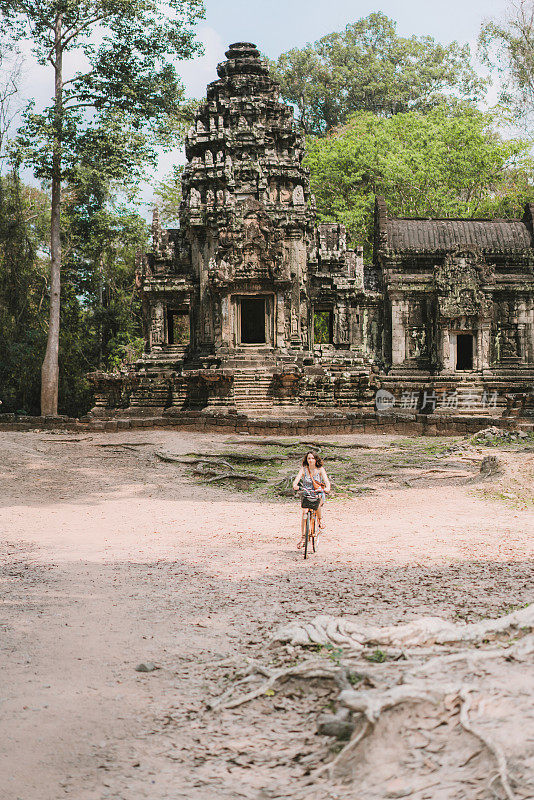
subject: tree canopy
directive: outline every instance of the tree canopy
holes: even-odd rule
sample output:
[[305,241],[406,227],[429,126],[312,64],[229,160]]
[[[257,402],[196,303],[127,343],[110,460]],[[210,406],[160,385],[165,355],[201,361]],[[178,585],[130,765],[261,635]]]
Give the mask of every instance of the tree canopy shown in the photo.
[[486,64],[497,71],[501,81],[500,100],[504,107],[512,111],[516,118],[530,123],[534,118],[534,0],[518,0],[509,4],[508,18],[504,22],[490,21],[482,27],[479,39],[480,51]]
[[273,73],[280,83],[283,97],[296,107],[300,123],[307,133],[322,135],[344,123],[353,112],[368,111],[384,117],[413,110],[429,109],[449,98],[477,100],[484,92],[485,82],[472,68],[469,45],[460,46],[456,41],[444,46],[429,36],[402,37],[397,34],[396,23],[379,11],[347,26],[344,31],[332,33],[301,49],[296,48],[282,54],[272,65]]
[[375,195],[384,195],[391,213],[400,216],[520,216],[525,199],[534,197],[534,168],[529,141],[520,139],[503,140],[494,129],[494,115],[482,112],[467,104],[452,109],[442,105],[426,112],[412,111],[386,118],[363,112],[353,115],[346,125],[327,137],[309,137],[306,164],[311,172],[312,190],[315,194],[319,220],[344,222],[351,234],[352,244],[364,244],[368,257],[371,251],[373,207]]
[[[42,369],[41,405],[43,414],[58,414],[60,308],[62,252],[61,227],[62,184],[73,177],[81,154],[99,161],[107,180],[131,182],[139,178],[146,163],[156,159],[156,145],[165,145],[181,122],[180,111],[183,90],[173,61],[190,57],[200,49],[191,26],[204,11],[200,0],[30,0],[0,0],[0,14],[13,40],[29,39],[39,63],[50,66],[54,79],[53,103],[42,112],[35,112],[31,105],[26,111],[19,139],[21,159],[33,167],[36,176],[51,182],[50,272],[50,313],[47,343]],[[64,57],[73,50],[88,66],[68,78],[64,73]]]

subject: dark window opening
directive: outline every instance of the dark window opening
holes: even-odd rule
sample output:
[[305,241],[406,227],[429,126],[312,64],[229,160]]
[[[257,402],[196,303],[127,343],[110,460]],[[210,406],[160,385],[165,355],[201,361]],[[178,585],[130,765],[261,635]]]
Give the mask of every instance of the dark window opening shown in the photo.
[[176,345],[187,346],[190,342],[190,325],[189,314],[186,312],[179,312],[169,309],[167,318],[168,338],[168,343]]
[[473,336],[470,334],[458,334],[457,337],[456,364],[456,370],[473,370]]
[[314,344],[318,345],[325,344],[333,344],[333,310],[319,310],[314,312],[313,325],[314,323]]
[[255,298],[253,299],[241,299],[241,343],[246,344],[264,344],[266,341],[265,298]]

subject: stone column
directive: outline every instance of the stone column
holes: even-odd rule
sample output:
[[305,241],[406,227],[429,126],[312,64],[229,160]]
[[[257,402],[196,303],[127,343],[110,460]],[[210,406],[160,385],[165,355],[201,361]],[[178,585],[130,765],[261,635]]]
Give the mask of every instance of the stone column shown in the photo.
[[525,299],[521,298],[517,300],[517,322],[521,345],[521,360],[530,364],[534,363],[534,301],[530,299]]
[[275,316],[274,325],[274,337],[273,346],[278,349],[286,348],[285,333],[286,320],[285,315],[285,295],[282,293],[275,295],[273,306],[273,312]]
[[477,366],[478,370],[486,370],[490,368],[490,356],[491,334],[491,323],[488,321],[483,321],[479,327],[477,339],[478,339]]
[[233,347],[233,341],[230,310],[230,295],[223,295],[220,300],[221,333],[221,343],[224,348],[229,348]]
[[406,343],[405,320],[405,314],[407,311],[407,301],[399,296],[390,296],[391,302],[391,322],[392,344],[392,366],[398,366],[403,364],[406,358]]
[[301,282],[306,278],[306,263],[307,259],[306,246],[301,230],[295,230],[290,232],[288,239],[289,260],[292,285],[291,290],[291,321],[290,330],[291,344],[295,346],[301,346],[300,323],[301,310],[300,305],[300,288]]
[[441,370],[446,371],[451,371],[453,368],[451,364],[451,348],[450,333],[448,327],[443,327],[439,333],[439,344],[438,359],[441,365]]
[[165,309],[163,301],[157,300],[152,307],[151,322],[151,329],[150,334],[151,346],[163,344],[165,340],[165,326],[164,311]]

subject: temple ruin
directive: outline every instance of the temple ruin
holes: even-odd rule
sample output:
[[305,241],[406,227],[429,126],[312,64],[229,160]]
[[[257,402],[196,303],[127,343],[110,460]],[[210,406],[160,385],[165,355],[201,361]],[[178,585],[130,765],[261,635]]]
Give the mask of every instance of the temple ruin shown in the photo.
[[402,219],[390,217],[383,198],[376,201],[373,263],[364,263],[362,248],[351,249],[343,225],[317,222],[307,171],[302,165],[305,144],[290,107],[280,102],[278,87],[253,43],[232,44],[187,136],[179,229],[163,230],[155,211],[152,249],[139,259],[137,279],[145,320],[146,353],[127,373],[115,374],[93,373],[97,415],[178,414],[190,408],[223,413],[306,415],[317,409],[374,409],[378,390],[395,409],[428,412],[504,410],[513,397],[528,410],[534,382],[534,204],[526,207],[523,219]]

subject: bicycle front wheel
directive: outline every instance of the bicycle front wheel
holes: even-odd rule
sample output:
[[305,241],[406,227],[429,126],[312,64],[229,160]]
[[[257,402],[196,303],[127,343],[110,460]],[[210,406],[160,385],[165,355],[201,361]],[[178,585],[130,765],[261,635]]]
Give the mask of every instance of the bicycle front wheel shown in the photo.
[[308,545],[310,533],[310,519],[311,515],[309,511],[308,512],[306,518],[305,534],[304,551],[304,560],[307,556]]

